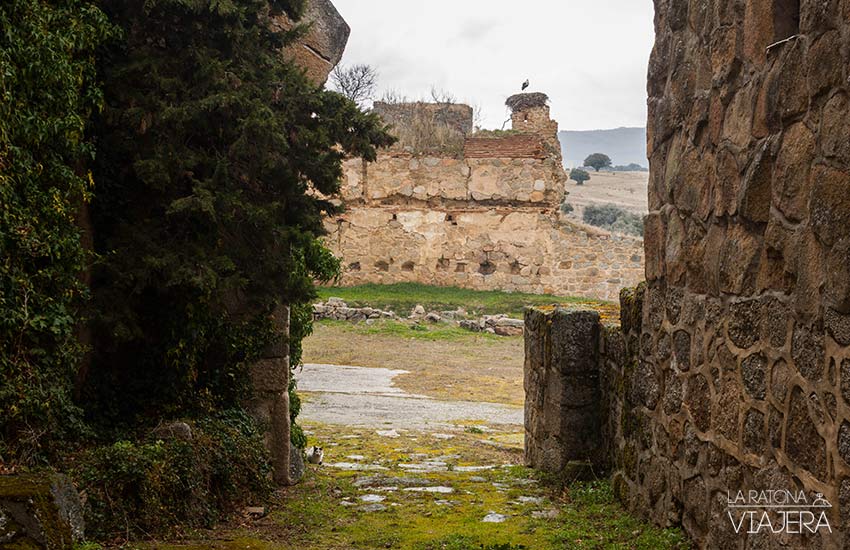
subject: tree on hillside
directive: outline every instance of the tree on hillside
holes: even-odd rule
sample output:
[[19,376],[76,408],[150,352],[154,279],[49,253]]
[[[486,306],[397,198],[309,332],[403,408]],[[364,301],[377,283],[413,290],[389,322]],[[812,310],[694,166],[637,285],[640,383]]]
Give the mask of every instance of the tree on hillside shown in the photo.
[[595,153],[588,156],[584,161],[584,165],[592,167],[598,172],[602,168],[608,167],[612,165],[612,161],[607,155],[600,153]]
[[583,185],[584,182],[591,179],[590,174],[586,171],[579,168],[574,168],[570,171],[569,178],[575,181],[577,185]]
[[302,69],[278,53],[302,31],[276,32],[268,20],[282,9],[296,20],[303,9],[303,1],[244,0],[240,2],[104,0],[103,6],[124,31],[122,42],[107,51],[102,63],[107,105],[97,125],[98,151],[95,174],[98,187],[93,206],[97,252],[101,257],[93,286],[97,333],[88,391],[106,420],[144,422],[165,415],[193,415],[238,406],[246,394],[247,369],[267,347],[284,345],[270,315],[282,304],[293,305],[290,350],[297,365],[301,337],[309,331],[310,315],[304,313],[315,293],[314,281],[328,281],[338,275],[338,261],[321,243],[324,216],[337,210],[321,197],[336,194],[342,175],[341,161],[348,155],[375,160],[377,147],[393,143],[376,114],[363,113],[352,100],[309,83]]
[[363,109],[367,101],[374,98],[376,91],[378,77],[378,73],[372,66],[364,64],[357,64],[350,66],[336,65],[330,76],[331,82],[335,90],[357,104]]

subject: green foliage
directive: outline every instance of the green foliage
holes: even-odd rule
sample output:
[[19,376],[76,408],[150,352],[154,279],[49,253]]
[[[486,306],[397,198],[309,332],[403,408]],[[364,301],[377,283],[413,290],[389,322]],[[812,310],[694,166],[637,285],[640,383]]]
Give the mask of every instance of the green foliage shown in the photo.
[[570,171],[569,178],[575,181],[577,185],[583,185],[585,181],[591,180],[590,174],[586,171],[579,168],[574,168]]
[[[282,57],[276,49],[290,43],[303,28],[280,34],[269,26],[266,0],[238,2],[160,0],[143,3],[127,0],[107,0],[103,5],[127,38],[110,46],[102,64],[107,105],[96,125],[98,156],[95,172],[99,185],[93,208],[97,251],[101,256],[93,285],[97,337],[88,393],[97,417],[113,423],[144,421],[162,415],[195,415],[236,405],[244,397],[247,366],[281,341],[280,325],[273,316],[281,304],[294,304],[291,346],[294,366],[300,361],[300,338],[309,333],[309,321],[296,306],[314,298],[313,281],[331,281],[339,272],[338,262],[320,242],[323,215],[335,208],[312,192],[335,194],[342,174],[341,162],[347,153],[374,160],[377,146],[392,142],[376,115],[364,113],[350,100],[309,83],[302,70]],[[271,10],[293,13],[291,3],[273,2]]]
[[564,508],[565,513],[561,515],[559,529],[554,538],[561,548],[626,548],[643,550],[670,549],[684,550],[691,547],[686,538],[680,529],[660,529],[637,519],[625,513],[615,499],[611,484],[607,479],[588,482],[577,482],[569,486],[565,492],[569,495],[570,506]]
[[571,204],[567,202],[563,202],[560,207],[561,212],[564,214],[569,214],[573,212],[574,208]]
[[648,168],[636,163],[631,163],[627,165],[618,165],[611,167],[611,170],[615,172],[631,171],[632,172],[647,172]]
[[609,204],[603,205],[590,205],[585,208],[583,216],[584,223],[598,227],[601,227],[613,232],[623,233],[643,237],[643,218],[615,205]]
[[86,493],[86,525],[88,534],[98,539],[121,535],[150,535],[165,532],[176,525],[206,527],[253,499],[263,499],[270,492],[268,459],[261,435],[251,419],[242,411],[230,411],[194,423],[190,441],[170,437],[164,441],[152,436],[141,442],[123,441],[90,450],[78,459],[74,472],[75,478]]
[[83,137],[87,117],[102,104],[102,93],[95,85],[94,51],[111,31],[105,16],[92,1],[74,0],[47,2],[31,0],[7,0],[0,4],[0,197],[0,419],[0,460],[31,462],[42,456],[50,439],[60,437],[75,427],[79,414],[71,399],[74,375],[82,352],[75,329],[79,318],[77,311],[87,292],[80,275],[87,263],[77,219],[94,183],[81,167],[93,150]]
[[601,153],[593,153],[586,158],[583,164],[587,166],[593,167],[597,172],[602,168],[606,167],[610,167],[612,164],[611,158],[606,155]]

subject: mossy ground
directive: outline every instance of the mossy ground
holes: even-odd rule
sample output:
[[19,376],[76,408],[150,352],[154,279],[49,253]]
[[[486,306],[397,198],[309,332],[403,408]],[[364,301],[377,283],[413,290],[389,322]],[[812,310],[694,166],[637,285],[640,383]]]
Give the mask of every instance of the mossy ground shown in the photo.
[[[399,432],[399,437],[384,437],[371,430],[309,424],[310,443],[325,446],[324,466],[310,466],[302,483],[279,494],[268,516],[254,520],[246,518],[214,533],[193,533],[188,536],[204,542],[138,544],[131,547],[164,550],[287,550],[302,549],[345,550],[358,549],[465,550],[525,548],[539,550],[574,548],[659,549],[688,547],[679,532],[654,528],[627,515],[614,500],[608,481],[577,483],[562,489],[549,484],[536,473],[519,465],[522,459],[520,441],[514,430],[484,425],[483,433],[470,433],[462,423],[446,435],[423,432]],[[361,496],[380,495],[385,510],[369,512]],[[446,464],[435,471],[411,471],[409,465],[430,462]],[[384,470],[349,471],[333,466],[341,461]],[[450,487],[453,492],[446,494],[404,490],[411,487]],[[492,512],[506,516],[504,523],[490,523],[481,521]],[[489,469],[468,471],[468,467],[485,467]],[[377,486],[362,486],[367,479]]]

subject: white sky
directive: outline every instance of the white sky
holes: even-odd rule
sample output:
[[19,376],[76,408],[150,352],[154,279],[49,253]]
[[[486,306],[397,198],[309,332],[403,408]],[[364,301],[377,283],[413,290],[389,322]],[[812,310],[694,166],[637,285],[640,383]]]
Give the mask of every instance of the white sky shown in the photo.
[[504,98],[518,91],[526,77],[532,81],[529,90],[548,93],[553,115],[564,131],[646,125],[646,68],[653,41],[653,9],[651,0],[332,0],[353,30],[342,64],[367,63],[380,72],[379,94],[388,88],[412,99],[428,98],[432,87],[447,90],[460,101],[482,108],[484,128],[499,128],[507,117]]

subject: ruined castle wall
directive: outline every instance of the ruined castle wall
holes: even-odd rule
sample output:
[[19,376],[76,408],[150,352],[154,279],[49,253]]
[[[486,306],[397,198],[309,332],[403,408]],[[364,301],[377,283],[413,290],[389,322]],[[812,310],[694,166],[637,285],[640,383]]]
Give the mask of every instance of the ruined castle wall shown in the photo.
[[345,183],[342,187],[342,198],[346,204],[411,204],[421,202],[471,205],[476,202],[486,203],[484,207],[488,205],[541,206],[557,206],[563,200],[564,188],[560,166],[554,160],[534,158],[472,158],[464,159],[400,154],[396,155],[381,155],[376,163],[366,164],[357,158],[344,162]]
[[452,158],[386,154],[370,165],[356,159],[345,162],[342,198],[347,208],[344,213],[326,220],[328,246],[343,262],[342,284],[415,282],[478,289],[549,293],[615,299],[621,286],[636,283],[643,275],[642,240],[578,227],[559,218],[556,207],[564,200],[563,171],[557,160],[549,158]]
[[483,290],[502,290],[615,299],[621,286],[640,277],[642,270],[641,241],[635,238],[588,234],[568,224],[561,223],[556,215],[545,210],[508,208],[475,209],[413,208],[402,206],[350,207],[344,216],[327,220],[328,237],[326,243],[344,262],[343,284],[417,282],[445,286],[455,286]]
[[[606,453],[617,494],[630,509],[662,525],[680,524],[702,548],[850,548],[850,238],[850,0],[769,1],[765,0],[688,2],[656,0],[656,42],[649,68],[650,215],[646,223],[646,289],[625,296],[622,329],[607,329],[600,340],[599,374]],[[810,504],[819,492],[834,506],[827,510],[832,532],[822,528],[816,535],[733,532],[726,495],[751,490],[804,490]],[[526,365],[545,364],[540,358]]]

